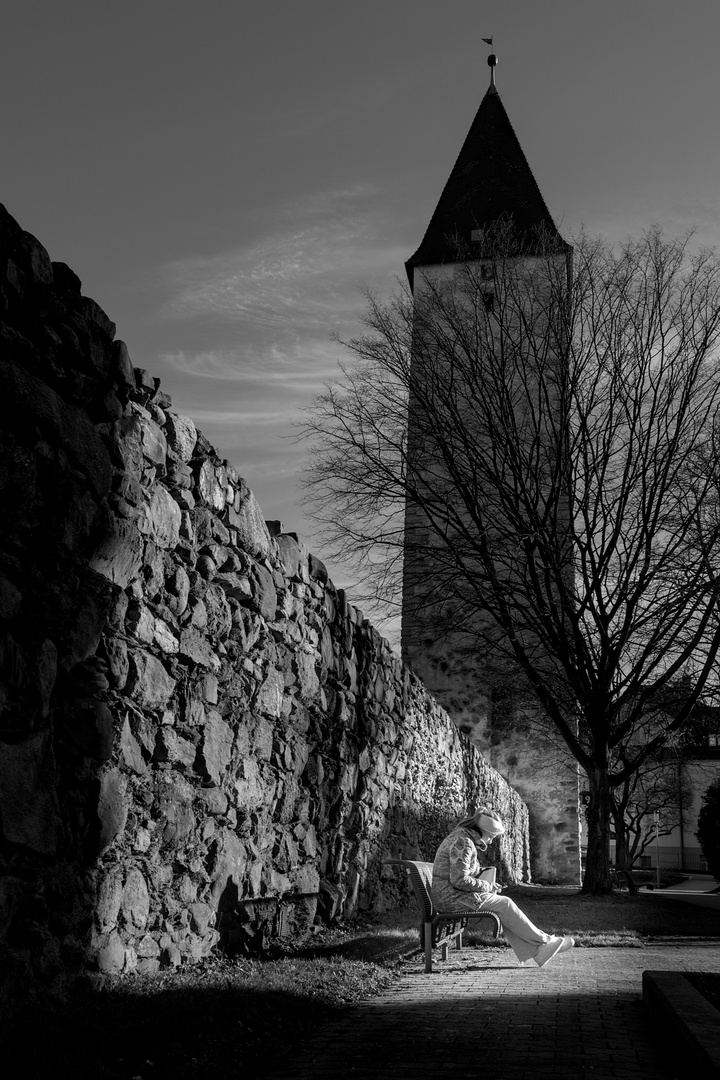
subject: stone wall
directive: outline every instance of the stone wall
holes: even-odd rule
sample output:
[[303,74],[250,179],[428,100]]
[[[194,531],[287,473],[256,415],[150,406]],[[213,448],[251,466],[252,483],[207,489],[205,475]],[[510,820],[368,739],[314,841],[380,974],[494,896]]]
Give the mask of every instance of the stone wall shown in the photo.
[[528,879],[527,814],[524,804],[460,733],[293,533],[265,521],[251,492],[230,463],[221,460],[190,419],[174,413],[156,378],[134,367],[113,325],[94,301],[82,296],[79,279],[0,209],[0,976],[5,1004],[38,986],[58,986],[87,963],[106,971],[153,970],[206,955],[218,942],[243,949],[314,923],[397,906],[407,895],[406,883],[383,859],[431,854],[452,819],[484,800],[496,805],[511,826],[498,855],[507,879]]

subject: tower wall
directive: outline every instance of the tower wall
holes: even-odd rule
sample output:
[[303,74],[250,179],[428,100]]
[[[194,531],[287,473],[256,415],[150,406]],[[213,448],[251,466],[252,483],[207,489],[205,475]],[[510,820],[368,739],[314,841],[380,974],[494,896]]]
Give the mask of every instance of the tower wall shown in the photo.
[[[578,803],[578,769],[548,718],[520,692],[517,667],[500,654],[500,633],[490,615],[483,615],[474,602],[465,600],[471,589],[466,578],[453,581],[446,563],[433,565],[432,537],[422,510],[410,502],[406,508],[406,541],[402,633],[403,657],[458,726],[481,751],[486,758],[520,793],[529,807],[531,864],[534,878],[550,882],[580,882],[580,823]],[[416,311],[422,308],[432,289],[451,286],[461,264],[447,264],[416,269],[414,284]],[[430,468],[427,449],[419,435],[418,404],[410,397],[408,451],[416,469]],[[442,467],[435,460],[431,463],[434,485],[441,483]],[[564,272],[568,256],[558,254],[556,267]],[[477,420],[468,409],[468,431]],[[534,260],[524,257],[523,263],[530,265]],[[484,438],[478,425],[476,438]]]

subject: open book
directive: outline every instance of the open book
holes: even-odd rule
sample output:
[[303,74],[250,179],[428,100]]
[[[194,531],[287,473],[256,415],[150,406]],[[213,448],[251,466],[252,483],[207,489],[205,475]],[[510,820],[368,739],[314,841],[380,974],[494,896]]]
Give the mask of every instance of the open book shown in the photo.
[[494,885],[496,881],[496,866],[491,866],[483,869],[479,877],[484,881],[486,881],[492,885]]

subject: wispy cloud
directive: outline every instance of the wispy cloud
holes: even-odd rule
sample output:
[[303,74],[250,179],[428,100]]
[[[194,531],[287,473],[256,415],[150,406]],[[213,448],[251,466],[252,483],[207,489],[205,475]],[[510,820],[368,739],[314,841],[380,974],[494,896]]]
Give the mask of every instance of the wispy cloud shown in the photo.
[[373,203],[371,189],[361,187],[349,190],[321,193],[286,206],[278,215],[273,229],[252,245],[212,257],[174,262],[167,269],[173,294],[163,313],[168,318],[183,319],[213,316],[276,331],[291,328],[295,334],[325,328],[328,334],[343,324],[361,308],[360,287],[379,281],[390,281],[402,265],[405,250],[388,238],[388,223],[383,221]]
[[184,350],[163,354],[162,361],[177,371],[191,375],[252,385],[260,383],[274,392],[279,388],[289,391],[297,390],[305,394],[315,390],[336,373],[339,359],[342,353],[342,346],[329,339],[321,339],[310,336],[288,340],[283,338],[268,342],[254,334],[252,340],[244,341],[236,346],[196,351]]

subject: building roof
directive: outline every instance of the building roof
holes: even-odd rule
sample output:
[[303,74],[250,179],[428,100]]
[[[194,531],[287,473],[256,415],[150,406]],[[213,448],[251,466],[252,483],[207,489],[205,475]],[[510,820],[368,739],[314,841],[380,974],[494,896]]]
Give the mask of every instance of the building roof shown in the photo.
[[472,242],[472,233],[502,233],[505,243],[510,242],[516,253],[537,251],[541,243],[546,251],[548,242],[559,251],[570,251],[569,247],[559,234],[545,203],[496,89],[493,83],[484,96],[419,248],[405,265],[412,286],[414,267],[483,257],[482,244]]

